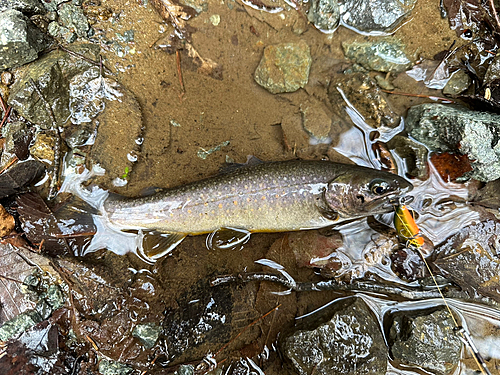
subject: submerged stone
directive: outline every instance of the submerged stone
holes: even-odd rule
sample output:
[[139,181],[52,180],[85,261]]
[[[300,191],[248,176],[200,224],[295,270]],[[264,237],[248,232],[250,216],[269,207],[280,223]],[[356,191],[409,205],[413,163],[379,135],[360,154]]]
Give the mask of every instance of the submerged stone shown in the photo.
[[342,114],[346,105],[344,96],[363,118],[364,121],[370,126],[376,128],[384,126],[391,128],[397,127],[400,121],[400,116],[394,112],[386,94],[381,91],[374,80],[365,74],[359,72],[357,73],[340,75],[330,83],[328,96],[332,105],[338,114]]
[[386,373],[388,351],[377,321],[366,303],[360,298],[355,297],[342,300],[327,307],[321,312],[310,317],[311,321],[304,323],[307,327],[299,330],[283,339],[281,346],[283,354],[297,373],[301,375],[318,374],[324,375],[331,374],[365,374],[382,375]]
[[337,0],[313,0],[310,8],[308,14],[308,20],[313,23],[316,28],[326,33],[330,33],[334,32],[337,28],[339,24],[340,20],[340,11],[339,6]]
[[474,111],[457,105],[448,105],[429,103],[409,108],[406,124],[406,130],[418,141],[423,142],[430,150],[438,152],[454,152],[458,150],[462,155],[468,155],[473,171],[467,176],[485,182],[500,178],[500,115],[487,112]]
[[363,33],[389,33],[395,30],[409,15],[416,4],[416,0],[340,0],[339,2],[342,21],[345,25]]
[[361,42],[341,43],[346,57],[356,62],[368,70],[386,72],[398,73],[406,70],[412,66],[412,62],[405,52],[405,45],[400,41],[394,38],[388,38],[374,42]]
[[319,143],[330,143],[331,139],[329,136],[332,124],[332,115],[328,113],[323,103],[316,99],[310,98],[300,105],[300,109],[302,116],[302,124],[304,129],[310,137],[310,143],[316,144]]
[[264,50],[263,56],[255,72],[254,78],[257,83],[273,94],[289,92],[293,92],[303,87],[307,84],[312,61],[309,47],[305,42],[301,41],[297,43],[284,43],[267,46]]
[[38,57],[38,53],[48,46],[48,41],[45,35],[25,16],[20,12],[14,9],[9,9],[0,13],[0,70],[2,70],[23,65],[34,60]]
[[450,373],[450,371],[456,367],[460,359],[462,343],[454,331],[454,323],[448,311],[442,308],[432,313],[428,313],[416,316],[412,316],[407,312],[395,315],[390,330],[390,337],[392,342],[391,350],[394,360],[408,366],[416,366],[432,372],[438,375],[445,375]]

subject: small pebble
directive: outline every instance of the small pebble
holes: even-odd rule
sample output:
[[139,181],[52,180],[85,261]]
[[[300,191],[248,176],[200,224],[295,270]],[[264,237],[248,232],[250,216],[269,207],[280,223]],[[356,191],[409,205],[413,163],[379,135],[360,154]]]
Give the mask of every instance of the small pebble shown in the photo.
[[14,77],[12,73],[7,71],[5,71],[1,73],[1,83],[7,86],[11,85],[13,83],[14,79]]

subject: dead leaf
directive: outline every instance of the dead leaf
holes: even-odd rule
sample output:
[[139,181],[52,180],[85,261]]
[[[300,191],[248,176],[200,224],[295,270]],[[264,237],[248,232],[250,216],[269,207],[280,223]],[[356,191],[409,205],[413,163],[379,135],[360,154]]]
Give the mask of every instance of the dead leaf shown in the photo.
[[194,64],[198,67],[198,73],[204,74],[216,79],[222,80],[222,66],[214,61],[208,58],[203,58],[195,49],[192,44],[186,42],[185,47],[188,53],[188,55],[192,60]]

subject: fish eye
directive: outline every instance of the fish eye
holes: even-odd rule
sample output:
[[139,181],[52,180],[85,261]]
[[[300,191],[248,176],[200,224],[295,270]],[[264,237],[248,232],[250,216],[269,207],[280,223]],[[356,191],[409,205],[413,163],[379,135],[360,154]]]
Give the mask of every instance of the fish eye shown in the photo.
[[369,188],[372,193],[376,195],[382,195],[391,189],[391,187],[389,183],[383,180],[377,179],[375,179],[370,183]]

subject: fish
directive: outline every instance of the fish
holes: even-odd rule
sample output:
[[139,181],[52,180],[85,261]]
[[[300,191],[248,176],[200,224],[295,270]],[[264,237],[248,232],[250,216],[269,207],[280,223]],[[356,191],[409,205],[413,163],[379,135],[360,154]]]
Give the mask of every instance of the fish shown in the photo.
[[288,161],[252,163],[238,168],[231,172],[211,177],[184,185],[163,190],[150,196],[131,199],[106,199],[102,209],[107,221],[120,230],[135,229],[164,233],[163,249],[156,254],[150,253],[149,258],[171,250],[187,236],[206,234],[228,228],[245,233],[294,231],[325,228],[350,220],[394,211],[392,203],[413,189],[413,185],[402,177],[391,173],[360,166],[324,161],[292,160]]

